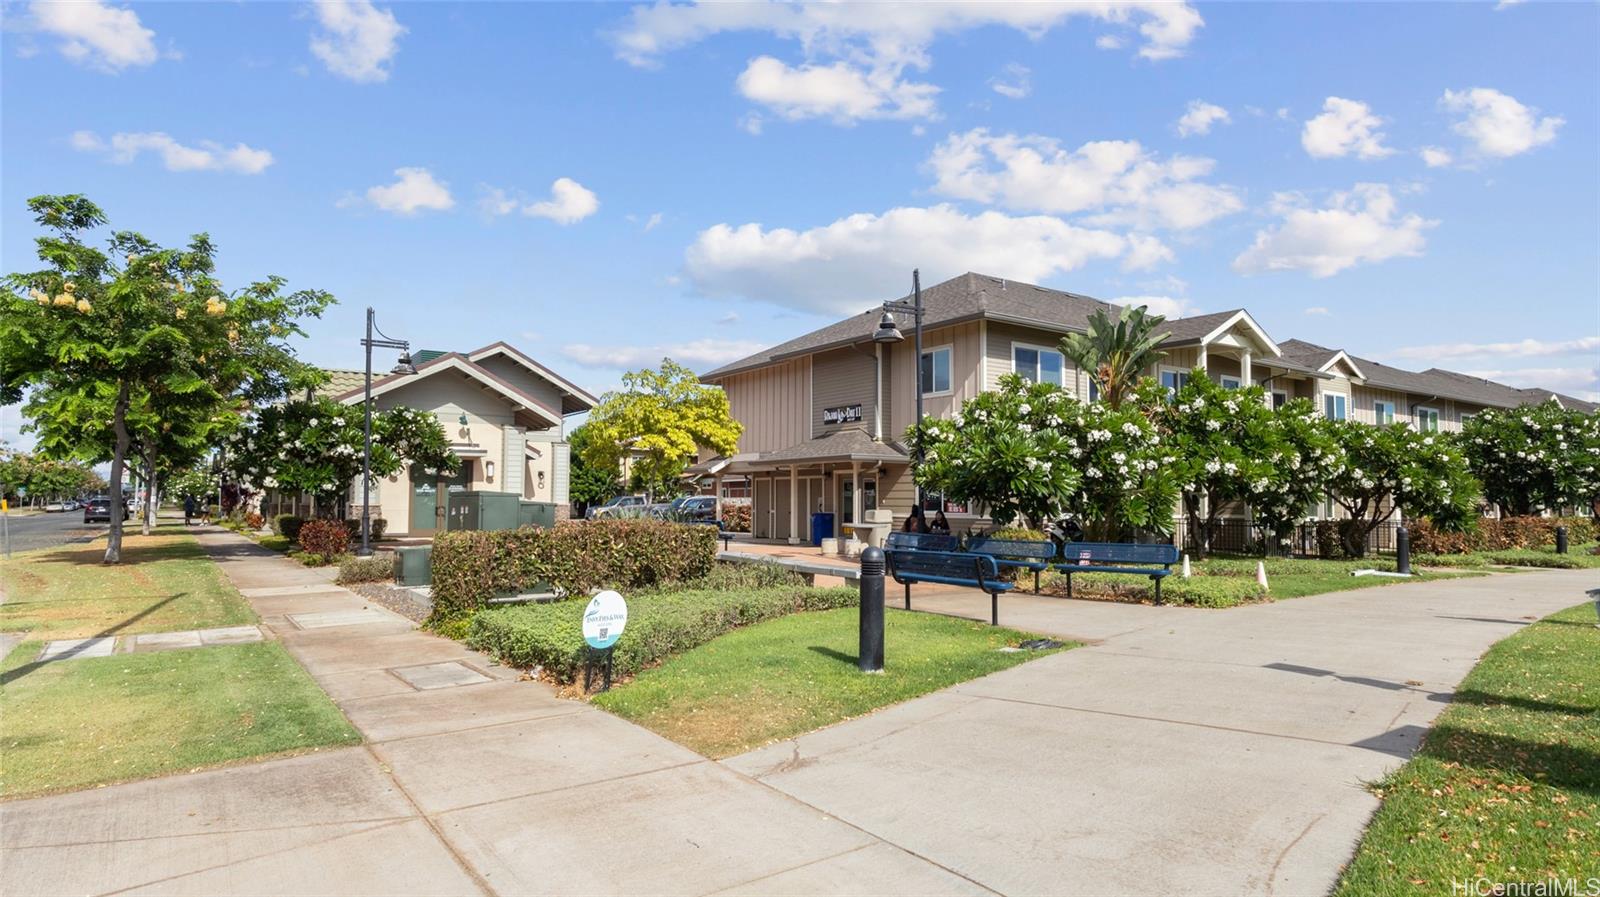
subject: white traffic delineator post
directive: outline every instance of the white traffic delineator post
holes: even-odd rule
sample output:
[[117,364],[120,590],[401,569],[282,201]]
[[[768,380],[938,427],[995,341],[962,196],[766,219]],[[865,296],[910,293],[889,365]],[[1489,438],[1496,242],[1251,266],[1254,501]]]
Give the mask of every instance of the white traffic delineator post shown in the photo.
[[1186,579],[1191,577],[1192,573],[1189,555],[1185,554],[1182,557],[1182,569],[1181,573],[1182,577]]
[[1257,583],[1265,590],[1270,589],[1267,576],[1265,569],[1264,561],[1258,561],[1256,576]]

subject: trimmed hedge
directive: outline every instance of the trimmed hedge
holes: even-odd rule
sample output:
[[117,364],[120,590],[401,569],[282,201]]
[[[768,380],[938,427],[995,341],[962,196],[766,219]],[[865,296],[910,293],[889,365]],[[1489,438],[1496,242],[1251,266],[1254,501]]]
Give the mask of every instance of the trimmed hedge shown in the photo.
[[570,596],[583,596],[594,588],[636,589],[667,582],[681,582],[705,576],[714,566],[718,536],[714,527],[644,519],[607,519],[561,523],[552,528],[527,527],[501,531],[466,531],[441,534],[435,539],[432,554],[432,594],[435,619],[447,619],[472,612],[495,595],[525,592],[544,585]]
[[272,523],[273,532],[286,538],[291,542],[297,542],[299,533],[305,522],[304,518],[291,514],[282,514],[274,517]]
[[1408,522],[1413,552],[1427,554],[1462,554],[1479,551],[1497,551],[1540,548],[1555,545],[1555,527],[1567,526],[1570,544],[1576,545],[1588,543],[1596,538],[1597,529],[1593,518],[1577,517],[1562,518],[1525,516],[1478,520],[1475,530],[1468,532],[1441,531],[1425,519]]
[[[749,590],[699,589],[645,593],[630,600],[627,626],[613,649],[613,672],[627,677],[678,653],[694,648],[734,629],[798,612],[833,609],[857,605],[859,592],[850,587],[824,588],[790,585]],[[582,605],[575,601],[486,609],[473,616],[466,643],[520,669],[538,667],[558,682],[569,683],[581,678],[586,651],[581,629]]]
[[342,584],[347,583],[386,582],[394,580],[394,555],[390,553],[363,558],[359,557],[349,557],[341,561],[336,581]]

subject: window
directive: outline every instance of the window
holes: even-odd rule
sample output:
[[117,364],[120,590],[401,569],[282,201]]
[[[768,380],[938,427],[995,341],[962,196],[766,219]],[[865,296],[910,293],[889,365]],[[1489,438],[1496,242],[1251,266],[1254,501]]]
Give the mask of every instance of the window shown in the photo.
[[1054,350],[1020,344],[1013,344],[1013,359],[1015,372],[1030,382],[1063,385],[1064,360],[1061,353]]
[[951,350],[949,346],[923,351],[921,358],[921,380],[923,395],[951,392]]
[[1439,432],[1439,413],[1437,409],[1426,407],[1418,407],[1415,412],[1416,426],[1419,431],[1428,433]]
[[1274,410],[1281,408],[1286,405],[1289,399],[1287,391],[1281,390],[1273,390],[1271,394],[1272,401],[1271,405]]
[[1388,425],[1394,423],[1395,419],[1395,407],[1392,402],[1380,401],[1374,401],[1373,405],[1374,415],[1374,423],[1378,425]]
[[1220,383],[1223,388],[1231,390],[1236,390],[1240,388],[1241,381],[1237,378],[1229,377],[1224,376],[1220,378]]
[[943,510],[946,514],[967,514],[967,506],[963,503],[947,501],[941,493],[929,491],[924,491],[921,504],[925,513],[930,514]]
[[1344,420],[1347,416],[1347,396],[1337,393],[1324,393],[1324,416],[1331,420]]
[[1190,372],[1176,368],[1161,368],[1159,373],[1161,385],[1166,388],[1169,398],[1175,396],[1177,391],[1181,389],[1188,381]]
[[1459,420],[1463,427],[1475,416],[1476,413],[1464,412],[1459,415]]
[[1098,381],[1091,376],[1088,381],[1088,402],[1098,401],[1100,397],[1100,387]]

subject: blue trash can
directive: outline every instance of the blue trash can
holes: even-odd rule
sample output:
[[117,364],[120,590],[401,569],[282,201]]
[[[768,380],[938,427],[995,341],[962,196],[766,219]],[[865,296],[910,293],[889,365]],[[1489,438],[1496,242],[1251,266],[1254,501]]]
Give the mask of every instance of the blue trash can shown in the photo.
[[824,538],[832,538],[834,530],[834,515],[830,513],[819,513],[811,515],[811,542],[813,546],[820,546]]

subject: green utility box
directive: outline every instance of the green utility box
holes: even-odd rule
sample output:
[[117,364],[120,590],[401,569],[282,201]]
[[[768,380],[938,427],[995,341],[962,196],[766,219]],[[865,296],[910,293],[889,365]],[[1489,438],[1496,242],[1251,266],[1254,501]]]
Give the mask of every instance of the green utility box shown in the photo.
[[552,503],[525,501],[520,501],[517,522],[517,526],[535,526],[545,528],[553,527],[556,522],[556,505]]
[[520,497],[513,493],[482,491],[467,491],[450,494],[449,498],[450,506],[450,530],[497,530],[514,529],[519,525]]
[[432,545],[397,547],[394,551],[394,570],[396,582],[403,586],[422,586],[431,584],[431,559]]

